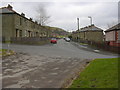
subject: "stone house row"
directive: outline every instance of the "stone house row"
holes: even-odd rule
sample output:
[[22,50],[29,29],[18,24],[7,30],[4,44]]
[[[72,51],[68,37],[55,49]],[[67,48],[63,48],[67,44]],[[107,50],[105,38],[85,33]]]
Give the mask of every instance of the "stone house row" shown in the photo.
[[90,41],[99,42],[103,42],[104,38],[103,30],[97,27],[93,24],[92,25],[84,27],[85,28],[81,28],[81,29],[74,32],[72,34],[73,39],[78,39],[86,41]]
[[20,14],[15,11],[14,11],[12,6],[8,5],[9,6],[0,8],[0,16],[2,20],[1,19],[2,23],[1,21],[2,36],[0,36],[0,37],[5,39],[5,41],[9,41],[11,38],[12,37],[44,37],[48,36],[49,38],[50,34],[50,30],[46,29],[45,26],[42,26],[35,21],[35,22],[31,19],[33,18],[28,19],[27,16],[26,18],[24,13]]

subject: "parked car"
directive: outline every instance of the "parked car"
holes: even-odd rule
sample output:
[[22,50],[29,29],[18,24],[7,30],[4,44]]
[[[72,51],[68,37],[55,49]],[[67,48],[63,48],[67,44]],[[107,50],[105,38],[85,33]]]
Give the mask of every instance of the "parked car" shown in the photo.
[[57,43],[57,39],[55,38],[53,38],[49,41],[52,43]]
[[65,41],[70,42],[70,38],[66,37],[65,40]]

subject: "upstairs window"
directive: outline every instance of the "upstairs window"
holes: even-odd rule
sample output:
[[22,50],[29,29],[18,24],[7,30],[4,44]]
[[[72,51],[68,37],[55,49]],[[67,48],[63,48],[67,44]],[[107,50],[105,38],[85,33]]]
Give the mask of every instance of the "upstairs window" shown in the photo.
[[20,18],[20,25],[22,25],[22,18]]

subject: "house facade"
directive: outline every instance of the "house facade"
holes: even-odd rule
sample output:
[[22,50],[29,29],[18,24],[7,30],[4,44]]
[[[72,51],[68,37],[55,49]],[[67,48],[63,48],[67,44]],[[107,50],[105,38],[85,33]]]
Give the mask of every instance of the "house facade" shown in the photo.
[[45,37],[46,35],[46,31],[48,30],[44,30],[42,26],[36,22],[33,21],[32,18],[28,19],[27,16],[26,18],[24,13],[20,14],[15,11],[14,11],[12,6],[8,5],[7,7],[0,8],[0,16],[2,19],[1,25],[2,27],[2,31],[1,29],[2,33],[2,36],[0,36],[1,37],[6,41],[11,41],[9,40],[13,37]]
[[110,28],[105,31],[105,41],[108,42],[109,45],[111,46],[115,46],[120,47],[120,23]]
[[101,42],[103,42],[104,38],[103,30],[97,27],[93,24],[94,25],[87,26],[83,28],[82,28],[78,31],[77,29],[77,31],[73,33],[72,37],[75,38],[77,38],[81,40],[88,41]]

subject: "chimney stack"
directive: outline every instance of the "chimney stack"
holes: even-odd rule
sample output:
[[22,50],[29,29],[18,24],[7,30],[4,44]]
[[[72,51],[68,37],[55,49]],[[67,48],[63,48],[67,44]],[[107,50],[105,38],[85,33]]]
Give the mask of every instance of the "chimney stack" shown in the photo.
[[24,13],[20,13],[22,14],[20,15],[25,17],[25,14]]
[[29,19],[32,21],[32,18]]
[[9,4],[8,4],[7,8],[11,10],[14,8]]

